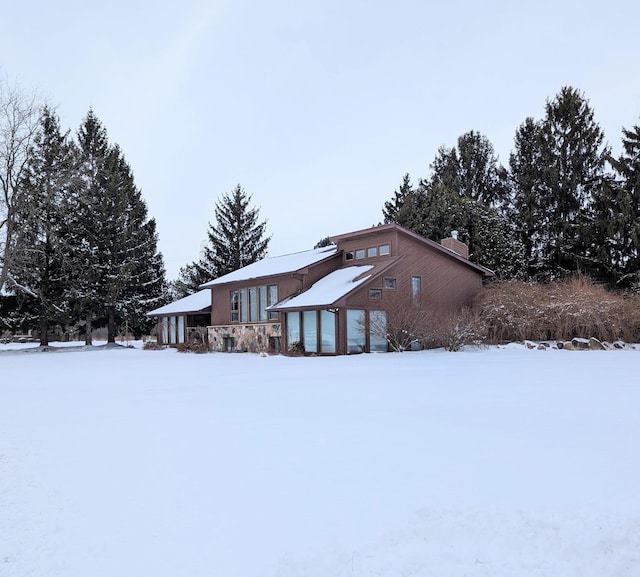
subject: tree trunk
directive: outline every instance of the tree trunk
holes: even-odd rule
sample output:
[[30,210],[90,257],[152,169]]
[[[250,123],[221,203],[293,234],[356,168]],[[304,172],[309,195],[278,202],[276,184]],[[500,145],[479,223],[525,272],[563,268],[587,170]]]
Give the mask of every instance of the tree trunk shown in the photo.
[[87,316],[86,320],[85,333],[85,345],[92,345],[92,322],[90,316]]
[[40,310],[40,323],[39,321],[40,329],[40,346],[44,347],[49,345],[48,338],[48,319],[46,314],[44,310]]
[[113,311],[110,311],[108,318],[108,343],[115,343],[115,315]]

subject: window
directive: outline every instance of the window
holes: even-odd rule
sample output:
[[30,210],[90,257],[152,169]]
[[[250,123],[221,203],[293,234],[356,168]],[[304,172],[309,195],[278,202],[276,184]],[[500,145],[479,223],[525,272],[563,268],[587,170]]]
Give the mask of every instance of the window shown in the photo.
[[377,288],[373,288],[369,289],[369,296],[370,300],[380,300],[382,297],[382,290]]
[[361,353],[365,351],[365,339],[364,324],[365,314],[364,310],[347,309],[346,313],[347,323],[347,353]]
[[240,318],[241,322],[246,323],[248,320],[248,292],[246,288],[240,289],[239,293],[240,297]]
[[369,326],[370,352],[387,352],[388,348],[386,337],[386,312],[373,310],[369,312]]
[[305,352],[317,352],[317,321],[316,311],[303,311],[303,341]]
[[258,320],[261,322],[265,322],[267,319],[267,286],[262,286],[258,288],[258,294],[260,298],[260,315]]
[[355,251],[355,258],[358,259],[364,259],[365,257],[365,250],[363,249],[359,249]]
[[367,257],[372,258],[377,256],[378,252],[378,251],[377,247],[371,247],[367,249]]
[[287,345],[290,349],[293,344],[301,341],[300,334],[300,314],[298,311],[293,313],[286,313],[287,329]]
[[416,303],[419,301],[421,292],[421,277],[417,276],[413,276],[411,279],[411,283],[412,295],[414,303]]
[[390,254],[390,245],[388,244],[384,244],[379,247],[379,255],[381,256],[385,256]]
[[278,303],[278,289],[277,285],[264,286],[252,287],[235,290],[230,291],[230,318],[231,322],[265,322],[268,320],[277,320],[279,316],[277,311],[266,311],[267,307]]
[[336,314],[326,310],[322,310],[320,313],[320,330],[321,338],[320,349],[321,353],[336,353]]
[[183,315],[177,317],[178,324],[177,325],[177,342],[180,343],[184,343],[185,331],[185,325],[184,323],[185,319]]
[[[278,301],[278,285],[268,285],[268,306],[276,305]],[[280,314],[276,311],[269,311],[268,316],[268,320],[278,320]]]
[[349,251],[345,253],[345,260],[349,261],[354,259],[354,253],[353,251]]
[[386,289],[390,290],[394,290],[398,287],[397,286],[396,278],[386,277],[383,282],[383,287]]
[[233,289],[230,294],[231,306],[231,313],[230,318],[231,322],[239,322],[239,291]]

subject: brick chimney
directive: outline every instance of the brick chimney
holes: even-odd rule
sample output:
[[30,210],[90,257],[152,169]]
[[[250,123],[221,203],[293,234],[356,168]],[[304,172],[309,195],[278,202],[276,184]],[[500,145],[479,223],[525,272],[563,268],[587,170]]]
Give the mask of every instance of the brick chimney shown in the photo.
[[466,244],[458,240],[458,231],[454,230],[451,234],[451,237],[446,238],[441,240],[441,245],[446,248],[456,253],[466,259],[468,259],[468,248]]

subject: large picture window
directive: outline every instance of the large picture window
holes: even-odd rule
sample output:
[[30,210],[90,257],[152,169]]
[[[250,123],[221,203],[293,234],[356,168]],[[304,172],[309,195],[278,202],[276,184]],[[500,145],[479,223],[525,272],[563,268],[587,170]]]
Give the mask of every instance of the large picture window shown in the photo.
[[388,348],[386,336],[386,314],[384,311],[376,310],[369,311],[369,328],[370,352],[387,352]]
[[257,287],[249,287],[230,291],[230,321],[246,323],[249,322],[265,322],[278,319],[278,311],[266,311],[267,307],[278,303],[278,289],[277,285],[265,285]]
[[320,312],[321,342],[321,353],[336,353],[336,314],[327,310],[323,310]]
[[305,352],[318,352],[317,341],[317,320],[316,311],[303,311],[303,341]]
[[365,314],[364,310],[351,309],[347,309],[346,313],[347,321],[347,353],[361,353],[365,351],[365,335],[364,328]]

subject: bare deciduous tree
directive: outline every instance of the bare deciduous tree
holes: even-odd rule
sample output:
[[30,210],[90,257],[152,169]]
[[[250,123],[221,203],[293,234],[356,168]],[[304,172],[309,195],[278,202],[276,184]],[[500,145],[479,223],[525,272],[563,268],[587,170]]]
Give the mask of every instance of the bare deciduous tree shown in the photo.
[[15,224],[16,211],[21,201],[20,190],[20,183],[39,124],[40,112],[40,105],[36,95],[26,95],[16,86],[10,86],[7,80],[0,77],[0,292],[10,277],[11,263],[15,250],[16,235]]

